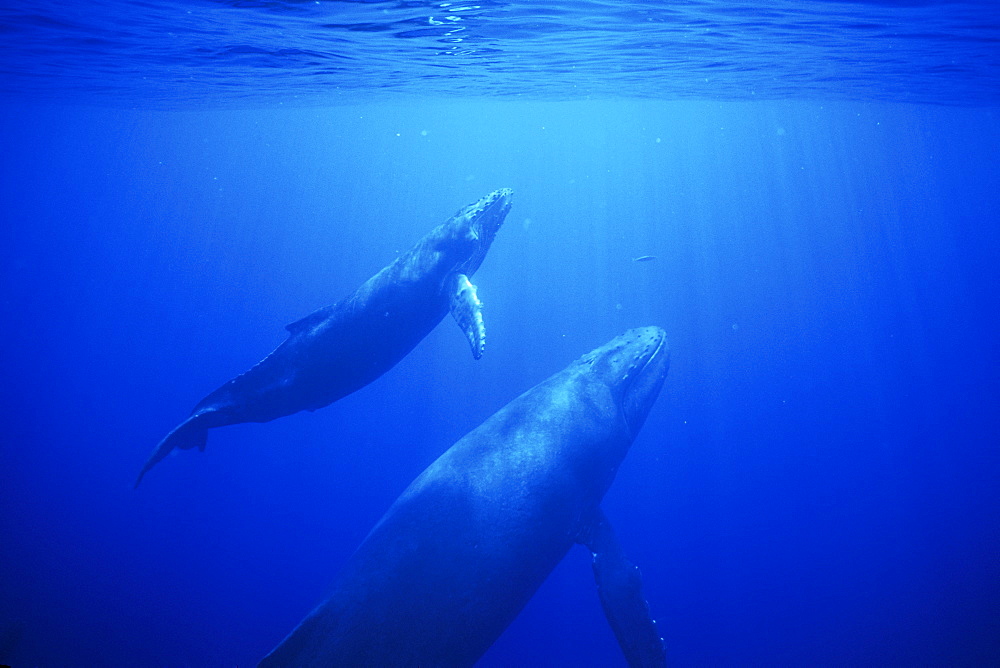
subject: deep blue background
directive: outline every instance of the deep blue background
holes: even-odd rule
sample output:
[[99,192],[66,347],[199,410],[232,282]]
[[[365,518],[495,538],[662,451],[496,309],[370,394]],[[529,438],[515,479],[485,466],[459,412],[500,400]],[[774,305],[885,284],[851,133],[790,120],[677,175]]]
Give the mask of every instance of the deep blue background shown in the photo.
[[[1000,127],[997,110],[859,103],[411,102],[326,109],[164,112],[8,105],[0,108],[0,398],[0,661],[16,665],[250,665],[272,647],[320,600],[343,562],[402,489],[443,450],[519,393],[629,327],[656,323],[668,331],[673,363],[664,391],[604,503],[630,556],[643,570],[648,598],[677,665],[990,664],[1000,662],[1000,423],[997,416]],[[182,452],[155,467],[137,492],[130,485],[151,448],[204,394],[257,361],[284,338],[283,325],[345,295],[461,206],[503,185],[515,188],[514,206],[476,280],[487,309],[488,353],[476,363],[456,326],[447,320],[398,366],[368,388],[316,413],[212,431],[206,453]],[[623,662],[597,602],[586,551],[576,548],[483,661],[483,665],[617,665]]]

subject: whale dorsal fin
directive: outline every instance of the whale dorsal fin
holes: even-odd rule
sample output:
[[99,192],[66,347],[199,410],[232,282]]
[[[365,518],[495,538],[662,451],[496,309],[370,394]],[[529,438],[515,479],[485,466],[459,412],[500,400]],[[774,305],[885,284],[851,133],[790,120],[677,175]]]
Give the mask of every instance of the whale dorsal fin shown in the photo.
[[449,296],[450,311],[469,342],[475,359],[480,359],[485,349],[485,329],[482,314],[482,304],[477,295],[477,289],[465,274],[455,273],[448,277],[445,287]]
[[332,306],[326,306],[300,319],[286,325],[285,329],[292,334],[296,334],[304,330],[312,327],[318,324],[328,317]]
[[666,660],[663,642],[655,622],[650,615],[648,604],[643,596],[641,575],[638,568],[628,561],[604,513],[598,507],[592,522],[577,540],[592,551],[594,574],[602,607],[629,665],[634,668],[665,667]]

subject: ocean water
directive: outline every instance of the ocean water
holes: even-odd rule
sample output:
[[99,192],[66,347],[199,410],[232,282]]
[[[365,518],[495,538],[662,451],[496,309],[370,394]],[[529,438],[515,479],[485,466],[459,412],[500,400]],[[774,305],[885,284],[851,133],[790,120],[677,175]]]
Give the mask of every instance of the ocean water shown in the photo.
[[[685,666],[997,665],[1000,661],[1000,298],[1000,11],[994,3],[944,2],[123,2],[11,3],[0,8],[0,475],[0,663],[16,666],[244,666],[257,662],[321,600],[347,558],[407,484],[449,446],[523,391],[629,327],[658,324],[667,331],[673,360],[666,385],[602,504],[631,560],[642,569],[646,598],[663,631],[669,663]],[[454,211],[498,187],[514,188],[513,207],[474,281],[485,304],[487,353],[477,362],[449,317],[395,368],[359,392],[316,412],[211,431],[206,452],[184,451],[161,462],[134,491],[133,479],[152,448],[208,392],[253,364],[284,339],[284,325],[346,295]],[[619,666],[625,662],[599,607],[586,549],[575,547],[478,665],[485,666]]]

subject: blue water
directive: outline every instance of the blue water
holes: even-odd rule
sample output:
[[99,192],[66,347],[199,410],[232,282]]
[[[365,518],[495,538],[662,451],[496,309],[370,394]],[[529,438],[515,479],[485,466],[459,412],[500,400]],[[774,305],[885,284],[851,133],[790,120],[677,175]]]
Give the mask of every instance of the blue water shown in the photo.
[[870,99],[953,105],[1000,103],[1000,8],[994,0],[883,0],[867,3],[820,0],[685,0],[670,3],[654,0],[545,0],[537,3],[490,0],[178,0],[152,3],[144,0],[58,0],[49,3],[15,2],[0,7],[0,92],[35,98],[79,99],[173,109],[199,106],[340,104],[384,94],[543,100],[617,97],[661,99],[768,100],[789,98],[819,100]]
[[[673,362],[664,390],[603,503],[630,558],[643,571],[646,596],[675,665],[995,665],[1000,662],[1000,369],[998,15],[993,4],[949,3],[477,3],[116,2],[0,7],[0,369],[0,662],[16,666],[252,666],[320,601],[346,559],[405,486],[441,452],[518,394],[629,327],[656,324],[668,332]],[[360,392],[317,412],[212,431],[206,452],[184,451],[158,465],[135,492],[131,483],[150,450],[204,394],[257,361],[284,338],[284,325],[344,296],[461,206],[506,185],[515,189],[513,208],[475,279],[486,308],[487,352],[475,362],[455,324],[446,320],[394,369]],[[612,666],[625,664],[598,604],[586,550],[575,548],[481,662],[483,666]]]

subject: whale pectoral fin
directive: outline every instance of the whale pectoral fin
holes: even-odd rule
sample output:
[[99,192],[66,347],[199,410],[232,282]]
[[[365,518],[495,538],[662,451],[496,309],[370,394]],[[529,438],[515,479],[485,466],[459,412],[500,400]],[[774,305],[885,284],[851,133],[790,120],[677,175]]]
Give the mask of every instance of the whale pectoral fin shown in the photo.
[[480,359],[485,349],[485,329],[482,314],[482,302],[478,299],[476,286],[471,283],[465,274],[457,273],[450,275],[446,286],[450,301],[450,311],[469,342],[475,359]]
[[198,422],[201,415],[193,415],[179,425],[162,439],[147,460],[139,474],[133,488],[137,488],[144,476],[153,466],[167,457],[174,448],[188,449],[197,447],[201,451],[205,450],[207,438],[207,428]]
[[594,521],[578,540],[593,553],[593,569],[603,610],[630,667],[666,666],[665,652],[662,639],[655,622],[650,615],[648,605],[642,593],[642,581],[639,569],[627,560],[606,516],[598,509]]

